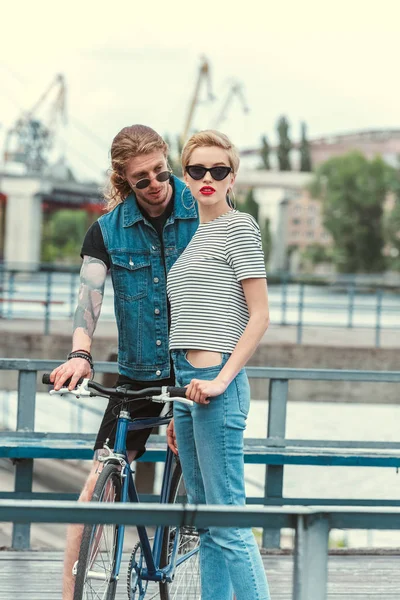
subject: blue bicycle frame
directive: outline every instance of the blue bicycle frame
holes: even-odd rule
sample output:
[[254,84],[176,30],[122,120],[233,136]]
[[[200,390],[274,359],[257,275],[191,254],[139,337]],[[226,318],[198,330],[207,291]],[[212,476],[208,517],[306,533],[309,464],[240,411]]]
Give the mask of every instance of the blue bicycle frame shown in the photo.
[[[147,568],[141,571],[141,580],[159,581],[171,581],[175,568],[194,554],[197,550],[189,552],[176,561],[176,556],[178,549],[179,536],[175,536],[174,545],[172,549],[170,563],[163,568],[159,567],[161,556],[163,538],[166,526],[158,526],[155,533],[153,549],[151,547],[146,528],[142,526],[136,526]],[[139,499],[128,460],[126,449],[126,438],[128,431],[137,430],[168,424],[172,418],[164,417],[137,419],[133,421],[127,417],[121,415],[118,419],[114,449],[114,453],[124,456],[126,462],[122,474],[121,502],[139,503]],[[171,450],[167,448],[166,458],[160,498],[160,503],[167,503],[169,498],[174,456]],[[113,577],[118,578],[122,558],[123,544],[125,526],[120,524],[117,531],[116,554]]]

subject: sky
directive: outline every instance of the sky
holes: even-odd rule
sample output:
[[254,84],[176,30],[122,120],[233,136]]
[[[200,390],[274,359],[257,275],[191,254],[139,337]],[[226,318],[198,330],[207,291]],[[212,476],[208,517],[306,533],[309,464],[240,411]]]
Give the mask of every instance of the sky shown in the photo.
[[[2,8],[0,44],[0,147],[4,142],[5,133],[23,111],[31,108],[59,72],[64,74],[67,85],[67,124],[58,129],[58,149],[64,152],[78,179],[100,179],[108,166],[111,141],[123,126],[141,122],[174,139],[182,132],[195,86],[202,55],[206,56],[210,65],[214,102],[208,102],[204,85],[192,124],[192,130],[213,126],[234,81],[241,84],[249,111],[246,115],[238,98],[233,97],[225,119],[217,125],[240,149],[258,146],[262,135],[267,135],[273,144],[276,140],[276,122],[280,115],[286,115],[291,125],[292,140],[298,139],[301,121],[306,121],[309,137],[370,128],[400,128],[400,80],[398,68],[400,5],[398,0],[363,1],[359,0],[283,0],[276,2],[249,0],[244,1],[205,0],[201,2],[121,0],[117,3],[87,0],[60,3],[38,0],[32,2],[17,0]],[[52,101],[49,95],[48,105],[43,105],[43,118]]]

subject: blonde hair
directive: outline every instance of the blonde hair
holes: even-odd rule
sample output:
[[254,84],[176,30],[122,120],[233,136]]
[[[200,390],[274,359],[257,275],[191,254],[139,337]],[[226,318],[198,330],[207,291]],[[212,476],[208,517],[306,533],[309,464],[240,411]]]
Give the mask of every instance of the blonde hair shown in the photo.
[[130,159],[140,155],[149,154],[155,151],[160,150],[167,158],[168,150],[168,146],[159,134],[151,128],[140,124],[136,124],[122,129],[114,138],[111,147],[111,167],[109,171],[109,180],[104,192],[104,196],[107,203],[107,210],[111,211],[119,204],[124,201],[131,192],[131,188],[125,176],[125,171],[127,163]]
[[238,151],[226,135],[216,130],[204,130],[192,135],[186,143],[182,151],[181,161],[183,173],[185,173],[186,167],[189,165],[191,156],[195,149],[201,147],[217,147],[221,148],[227,152],[230,166],[234,174],[236,174],[239,168],[240,160]]

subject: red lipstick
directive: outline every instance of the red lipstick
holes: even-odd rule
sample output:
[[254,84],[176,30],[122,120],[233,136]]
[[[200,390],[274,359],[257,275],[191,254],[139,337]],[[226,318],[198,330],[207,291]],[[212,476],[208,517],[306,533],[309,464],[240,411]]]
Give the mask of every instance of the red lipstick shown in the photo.
[[200,189],[200,193],[201,193],[204,195],[209,196],[215,193],[215,189],[210,186],[204,186]]

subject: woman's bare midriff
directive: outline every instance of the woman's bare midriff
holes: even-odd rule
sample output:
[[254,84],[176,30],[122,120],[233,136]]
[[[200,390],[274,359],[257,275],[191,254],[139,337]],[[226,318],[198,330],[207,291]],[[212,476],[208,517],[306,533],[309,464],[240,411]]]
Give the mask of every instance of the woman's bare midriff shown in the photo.
[[186,357],[189,363],[195,367],[199,368],[203,368],[213,366],[217,366],[221,364],[222,360],[222,356],[220,352],[211,351],[203,350],[187,350]]

